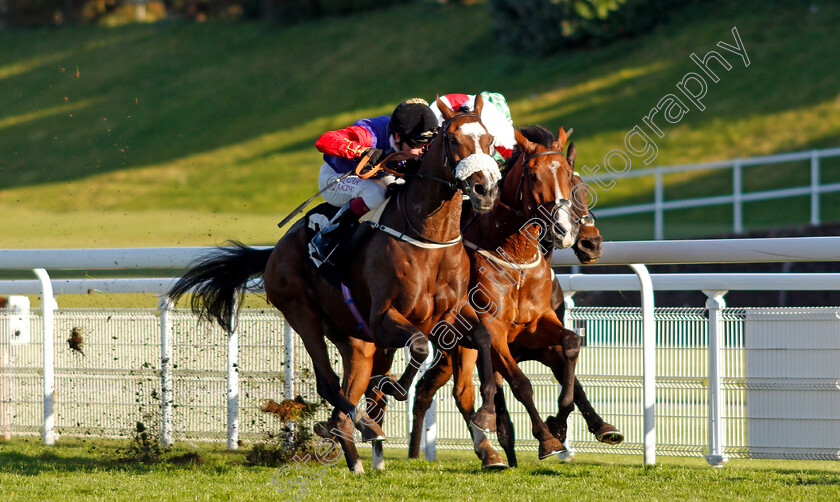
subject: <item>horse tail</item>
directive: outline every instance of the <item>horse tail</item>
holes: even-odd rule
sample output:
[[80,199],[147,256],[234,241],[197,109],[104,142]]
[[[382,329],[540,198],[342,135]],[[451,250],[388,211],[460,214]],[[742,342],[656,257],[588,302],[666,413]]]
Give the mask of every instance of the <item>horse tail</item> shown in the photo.
[[241,300],[244,295],[246,284],[253,277],[262,276],[273,249],[258,250],[247,246],[239,242],[231,241],[229,247],[220,247],[213,253],[209,254],[188,270],[174,285],[167,294],[175,302],[186,293],[192,292],[191,309],[199,318],[214,321],[229,333],[234,330],[237,299]]

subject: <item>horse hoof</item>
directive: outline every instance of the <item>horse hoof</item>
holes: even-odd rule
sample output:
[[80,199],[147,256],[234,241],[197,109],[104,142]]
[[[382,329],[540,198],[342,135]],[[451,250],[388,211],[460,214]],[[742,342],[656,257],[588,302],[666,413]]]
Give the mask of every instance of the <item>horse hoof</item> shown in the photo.
[[539,450],[539,459],[543,460],[552,456],[558,455],[567,450],[566,449],[562,442],[553,437],[552,438],[545,440],[540,443]]
[[546,418],[545,424],[548,428],[550,433],[562,443],[565,442],[566,434],[566,423],[560,420],[558,417],[552,415]]
[[607,424],[607,426],[603,427],[596,435],[596,439],[600,442],[612,445],[617,445],[623,442],[624,438],[623,434],[619,430],[612,426]]
[[495,415],[491,415],[486,412],[480,411],[475,414],[470,424],[470,425],[487,434],[494,433],[496,432],[496,424]]
[[362,438],[362,442],[378,442],[385,441],[386,437],[383,431],[376,423],[367,425],[363,428],[361,432]]
[[500,455],[496,451],[492,451],[482,459],[482,470],[500,470],[507,469],[508,466]]
[[350,470],[353,474],[360,475],[366,474],[365,473],[365,471],[361,461],[357,459],[353,464],[352,466],[349,466]]
[[316,435],[321,437],[325,439],[332,439],[332,435],[329,431],[329,424],[325,420],[320,422],[316,422],[313,426],[313,430]]

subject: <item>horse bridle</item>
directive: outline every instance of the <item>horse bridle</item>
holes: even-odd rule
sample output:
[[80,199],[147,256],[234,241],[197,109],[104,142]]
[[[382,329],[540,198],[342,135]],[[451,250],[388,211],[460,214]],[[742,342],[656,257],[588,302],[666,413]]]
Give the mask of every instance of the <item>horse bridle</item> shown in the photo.
[[[448,128],[454,120],[464,117],[473,117],[478,119],[479,123],[481,122],[480,116],[474,113],[464,112],[455,115],[445,121],[441,127],[442,131],[444,146],[444,167],[449,166],[451,172],[454,176],[456,165],[451,165],[451,147],[448,135]],[[471,190],[466,180],[457,180],[454,183],[455,188],[459,188],[465,195],[469,195]],[[480,149],[480,144],[475,146]]]
[[[439,130],[444,144],[444,154],[443,167],[450,167],[450,171],[454,176],[455,168],[452,164],[450,157],[451,151],[448,130],[449,125],[456,119],[464,117],[474,117],[481,120],[477,114],[471,113],[459,113],[450,118],[445,121]],[[402,201],[405,191],[401,190],[397,196],[397,204],[401,211],[404,219],[412,231],[423,241],[434,244],[441,245],[445,245],[449,243],[438,241],[425,237],[413,224],[407,212],[405,203]],[[429,179],[444,184],[453,190],[459,190],[459,185],[458,181],[453,182],[434,176],[415,174],[405,176],[421,179]],[[460,189],[466,194],[470,193],[466,180],[459,180],[461,185]]]
[[[446,120],[439,129],[444,145],[444,154],[443,167],[450,167],[450,172],[454,174],[456,165],[452,167],[450,157],[451,154],[448,130],[449,125],[456,119],[463,117],[474,117],[480,120],[479,116],[473,113],[460,113]],[[469,194],[470,190],[465,180],[450,181],[434,176],[419,174],[405,174],[399,173],[400,176],[408,178],[426,179],[441,183],[453,190],[460,190],[466,194]],[[427,154],[428,147],[423,150],[420,159]]]
[[[568,212],[572,219],[578,227],[589,225],[594,225],[594,216],[591,212],[587,210],[587,214],[577,217],[572,209],[572,205],[571,200],[561,197],[548,202],[539,203],[535,212],[539,213],[540,207],[545,207],[544,214],[552,214],[558,206]],[[562,155],[565,159],[565,153],[561,150],[547,150],[527,155],[523,155],[522,160],[522,174],[517,187],[518,201],[521,203],[524,199],[524,186],[527,175],[526,165],[535,158],[543,156],[554,155]],[[558,233],[567,234],[561,228]],[[552,221],[552,228],[556,227]],[[551,204],[551,208],[546,207]]]

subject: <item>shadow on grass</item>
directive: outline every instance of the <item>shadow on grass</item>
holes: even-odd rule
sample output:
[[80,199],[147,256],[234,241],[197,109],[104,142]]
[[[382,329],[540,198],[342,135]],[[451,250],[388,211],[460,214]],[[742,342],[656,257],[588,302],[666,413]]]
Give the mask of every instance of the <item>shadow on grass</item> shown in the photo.
[[[93,471],[116,471],[137,474],[144,474],[156,469],[164,468],[168,470],[190,469],[205,463],[204,459],[196,453],[180,451],[162,455],[159,461],[151,463],[143,463],[125,455],[125,452],[104,447],[101,456],[96,456],[96,447],[73,446],[65,447],[58,453],[49,451],[33,453],[5,450],[0,452],[0,463],[4,471],[26,476],[36,476],[42,473],[69,473]],[[218,471],[225,471],[227,466],[215,463],[209,467]]]

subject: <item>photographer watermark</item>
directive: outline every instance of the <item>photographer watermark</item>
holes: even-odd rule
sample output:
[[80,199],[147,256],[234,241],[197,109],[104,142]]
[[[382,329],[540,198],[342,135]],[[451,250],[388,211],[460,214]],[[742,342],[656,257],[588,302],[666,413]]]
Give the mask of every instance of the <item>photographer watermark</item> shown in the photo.
[[[677,92],[665,94],[641,120],[641,125],[637,124],[624,136],[624,148],[615,148],[606,153],[603,159],[603,167],[611,177],[621,177],[631,170],[632,158],[641,159],[645,165],[650,165],[658,155],[658,147],[653,138],[663,139],[666,135],[662,129],[665,122],[675,126],[694,108],[701,112],[707,109],[703,101],[709,89],[707,78],[714,84],[718,83],[723,70],[729,71],[734,67],[721,51],[710,50],[701,58],[692,52],[690,58],[699,68],[706,77],[696,72],[687,72],[675,85]],[[733,38],[733,44],[722,41],[717,42],[717,47],[726,51],[731,59],[733,54],[741,58],[745,68],[751,64],[748,55],[736,26],[731,31]],[[604,180],[599,177],[602,166],[597,164],[593,167],[583,166],[580,171],[589,177],[602,190],[611,190],[615,185],[614,179]],[[590,207],[594,207],[598,197],[590,190]]]

